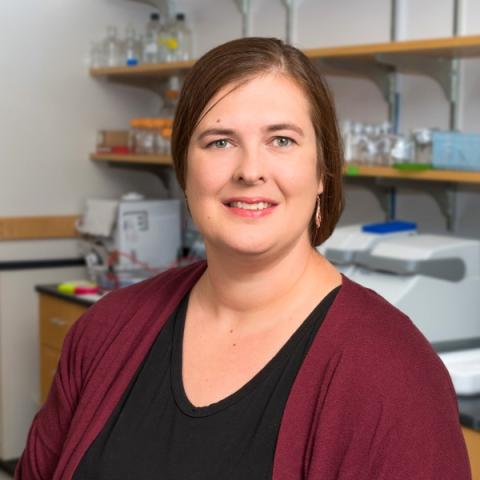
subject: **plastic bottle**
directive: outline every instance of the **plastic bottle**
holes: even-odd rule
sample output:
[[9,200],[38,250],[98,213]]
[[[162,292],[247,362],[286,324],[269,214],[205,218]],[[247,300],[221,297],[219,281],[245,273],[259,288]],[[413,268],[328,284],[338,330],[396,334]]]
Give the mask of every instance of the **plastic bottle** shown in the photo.
[[178,61],[184,61],[193,59],[192,48],[192,35],[191,31],[187,26],[185,20],[185,13],[178,13],[176,16],[176,21],[174,25],[173,34],[176,39],[177,43],[177,47],[174,53],[174,59]]
[[140,58],[141,54],[140,49],[140,43],[137,38],[135,29],[132,25],[128,25],[126,29],[125,45],[124,46],[125,64],[128,66],[134,66],[140,64]]
[[159,36],[161,28],[160,17],[158,13],[152,13],[150,16],[150,21],[146,25],[142,51],[142,58],[144,63],[150,64],[157,63],[163,61],[162,55],[160,54],[161,46],[158,41]]
[[106,66],[112,67],[122,65],[122,47],[117,35],[117,28],[114,26],[107,26],[107,32],[106,37],[104,41],[104,45],[105,59]]

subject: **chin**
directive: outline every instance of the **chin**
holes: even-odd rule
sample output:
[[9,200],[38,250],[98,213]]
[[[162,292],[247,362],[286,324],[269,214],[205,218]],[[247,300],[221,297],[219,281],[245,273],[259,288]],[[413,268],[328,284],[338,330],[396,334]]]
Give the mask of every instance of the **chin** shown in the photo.
[[270,252],[275,248],[273,242],[265,240],[267,239],[259,240],[245,239],[241,241],[237,238],[231,241],[223,239],[211,242],[211,252],[217,250],[233,254],[249,256],[255,256],[265,254]]

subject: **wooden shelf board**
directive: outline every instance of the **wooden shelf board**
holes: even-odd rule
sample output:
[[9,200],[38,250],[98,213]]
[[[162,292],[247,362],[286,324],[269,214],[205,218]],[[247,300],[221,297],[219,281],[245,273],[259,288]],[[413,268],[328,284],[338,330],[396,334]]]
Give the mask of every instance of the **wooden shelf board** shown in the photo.
[[156,155],[124,154],[94,153],[90,155],[91,160],[100,162],[123,163],[127,164],[150,165],[172,165],[172,158],[168,155]]
[[405,171],[396,169],[392,167],[376,166],[369,166],[353,164],[349,164],[344,171],[345,177],[376,177],[397,179],[419,181],[433,181],[476,184],[480,184],[480,172],[469,171],[436,170],[412,171]]
[[480,36],[464,36],[460,37],[450,37],[433,39],[413,40],[384,43],[345,46],[324,48],[308,49],[303,52],[310,58],[326,58],[363,59],[373,61],[378,54],[400,54],[411,55],[411,54],[451,58],[463,58],[480,56]]
[[70,238],[78,236],[75,226],[78,216],[76,215],[63,215],[61,216],[40,216],[18,217],[0,217],[0,241],[24,240],[39,239],[64,238]]
[[151,77],[157,78],[170,76],[179,73],[188,71],[193,65],[195,61],[183,61],[181,62],[175,62],[159,64],[145,64],[128,67],[107,67],[90,69],[90,75],[94,77],[132,78]]

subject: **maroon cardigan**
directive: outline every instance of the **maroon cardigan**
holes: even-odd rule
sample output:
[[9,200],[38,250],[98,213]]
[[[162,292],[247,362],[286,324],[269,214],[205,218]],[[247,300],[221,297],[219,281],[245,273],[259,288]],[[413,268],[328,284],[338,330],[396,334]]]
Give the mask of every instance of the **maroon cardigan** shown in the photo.
[[[273,480],[371,480],[375,479],[396,480],[468,480],[470,476],[467,453],[459,424],[456,398],[448,374],[429,344],[409,319],[376,294],[343,277],[343,284],[299,371],[286,404],[275,452]],[[88,310],[76,323],[66,337],[60,362],[48,399],[33,421],[25,450],[18,465],[15,478],[19,480],[69,480],[83,456],[108,419],[160,330],[187,291],[194,285],[206,268],[206,264],[201,262],[184,268],[170,270],[144,282],[111,293]]]

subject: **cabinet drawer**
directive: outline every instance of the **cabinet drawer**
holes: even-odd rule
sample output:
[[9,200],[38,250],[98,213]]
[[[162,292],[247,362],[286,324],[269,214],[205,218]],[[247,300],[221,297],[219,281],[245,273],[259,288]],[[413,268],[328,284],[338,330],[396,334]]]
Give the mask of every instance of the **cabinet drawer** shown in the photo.
[[56,350],[44,345],[40,346],[40,384],[41,388],[40,392],[41,396],[40,400],[42,405],[44,403],[47,397],[60,357],[60,350]]
[[40,344],[47,345],[55,349],[60,350],[65,336],[72,324],[86,311],[87,307],[53,297],[45,294],[40,294]]
[[462,427],[462,429],[468,451],[472,473],[472,480],[480,480],[480,432],[473,430],[468,428]]

